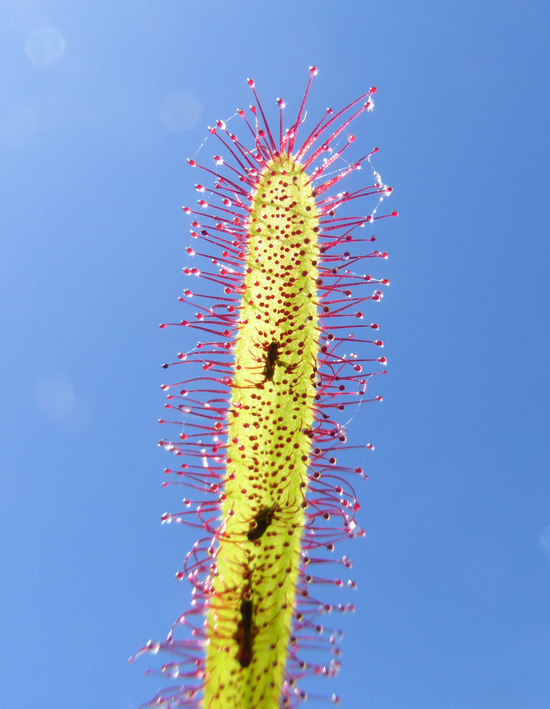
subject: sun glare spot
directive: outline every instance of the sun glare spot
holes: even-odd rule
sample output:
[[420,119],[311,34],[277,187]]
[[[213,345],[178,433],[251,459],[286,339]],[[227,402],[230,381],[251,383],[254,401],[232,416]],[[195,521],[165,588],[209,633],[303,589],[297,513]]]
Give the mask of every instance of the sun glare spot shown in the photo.
[[63,57],[65,50],[65,40],[57,28],[49,26],[45,26],[34,29],[28,36],[25,45],[25,51],[30,63],[39,68],[50,68],[57,64]]
[[194,94],[185,90],[181,90],[168,95],[164,100],[161,106],[159,114],[162,124],[167,131],[174,133],[181,133],[193,129],[197,123],[202,113],[202,104]]
[[35,400],[37,407],[45,417],[63,430],[71,432],[77,432],[86,428],[90,418],[90,411],[87,402],[79,396],[72,381],[65,374],[52,374],[42,376],[37,382],[35,390]]

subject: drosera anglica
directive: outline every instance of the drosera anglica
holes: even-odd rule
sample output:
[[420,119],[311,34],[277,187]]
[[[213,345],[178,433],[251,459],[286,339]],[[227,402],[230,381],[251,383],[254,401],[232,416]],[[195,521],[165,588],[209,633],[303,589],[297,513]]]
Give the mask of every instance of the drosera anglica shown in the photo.
[[[186,248],[193,263],[183,271],[199,283],[200,294],[187,287],[179,300],[195,307],[194,315],[172,324],[195,331],[202,340],[167,367],[184,367],[178,382],[164,385],[170,417],[160,423],[178,425],[178,440],[162,439],[159,444],[176,456],[177,465],[167,469],[168,485],[181,484],[191,491],[181,512],[163,516],[163,521],[190,523],[205,529],[207,536],[196,543],[176,578],[187,578],[193,586],[192,608],[182,614],[165,642],[149,643],[142,651],[170,653],[176,659],[160,669],[174,684],[156,696],[147,706],[264,709],[295,706],[307,697],[299,682],[308,675],[332,676],[339,670],[338,632],[328,630],[318,619],[332,612],[353,610],[352,603],[333,604],[317,596],[315,585],[355,588],[355,582],[339,577],[351,567],[348,557],[334,557],[337,541],[363,535],[354,518],[359,507],[352,480],[366,478],[361,465],[364,450],[372,444],[349,445],[341,413],[367,401],[381,401],[379,396],[367,398],[367,384],[374,376],[385,373],[386,358],[378,355],[378,324],[365,322],[363,308],[375,307],[389,281],[359,270],[388,256],[371,245],[377,238],[369,231],[375,221],[397,213],[377,214],[381,203],[391,192],[371,165],[371,185],[343,192],[340,181],[369,164],[377,149],[349,161],[356,138],[348,132],[353,121],[373,108],[374,87],[335,114],[331,109],[310,129],[305,128],[307,99],[315,67],[293,125],[284,130],[284,101],[279,99],[278,131],[270,127],[252,81],[248,82],[256,99],[248,114],[239,108],[237,115],[251,139],[247,146],[220,120],[209,131],[222,147],[211,168],[188,161],[204,175],[206,184],[198,183],[199,206],[183,208],[191,219],[191,236],[198,248]],[[208,291],[207,283],[221,289],[215,296]],[[365,210],[363,203],[370,196],[375,203]],[[315,659],[324,647],[327,660]]]

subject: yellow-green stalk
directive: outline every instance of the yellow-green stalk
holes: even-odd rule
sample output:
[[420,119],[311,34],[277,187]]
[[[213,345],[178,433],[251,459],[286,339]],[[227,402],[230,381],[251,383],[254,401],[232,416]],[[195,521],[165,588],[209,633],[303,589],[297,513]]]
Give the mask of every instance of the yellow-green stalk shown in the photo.
[[[277,706],[281,692],[294,605],[307,481],[307,465],[310,452],[318,352],[317,273],[319,250],[317,235],[319,218],[308,176],[293,158],[283,154],[267,162],[255,190],[249,219],[244,288],[235,351],[235,368],[229,417],[225,498],[222,508],[223,530],[219,537],[208,618],[205,699],[205,706],[256,708]],[[250,628],[243,628],[242,608],[252,612]],[[266,514],[271,520],[261,534]]]

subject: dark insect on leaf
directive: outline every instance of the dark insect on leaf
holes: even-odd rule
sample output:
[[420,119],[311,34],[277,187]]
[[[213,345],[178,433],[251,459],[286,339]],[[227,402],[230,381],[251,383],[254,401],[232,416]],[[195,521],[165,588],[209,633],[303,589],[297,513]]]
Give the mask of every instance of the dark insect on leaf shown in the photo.
[[248,541],[252,541],[260,539],[272,522],[274,514],[279,508],[279,507],[276,503],[270,507],[265,506],[260,510],[254,518],[255,526],[251,527],[247,534]]
[[252,660],[253,630],[253,604],[252,600],[243,598],[241,602],[241,618],[237,633],[237,639],[239,646],[238,658],[240,665],[244,668],[249,666]]
[[272,381],[274,374],[275,370],[275,366],[278,364],[280,343],[275,341],[270,343],[267,349],[266,354],[266,359],[264,368],[263,373],[265,381]]

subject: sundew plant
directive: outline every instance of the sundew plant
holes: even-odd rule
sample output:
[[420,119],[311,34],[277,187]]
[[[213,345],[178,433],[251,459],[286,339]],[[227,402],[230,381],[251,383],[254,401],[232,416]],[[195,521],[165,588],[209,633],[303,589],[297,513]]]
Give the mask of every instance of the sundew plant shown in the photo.
[[[365,266],[388,255],[374,248],[373,222],[396,213],[378,214],[380,204],[391,192],[370,163],[376,149],[358,157],[350,125],[373,108],[374,87],[338,112],[329,110],[308,128],[306,101],[316,69],[311,66],[309,83],[293,124],[285,129],[282,99],[278,98],[279,118],[271,127],[250,79],[255,102],[248,113],[240,108],[234,118],[247,138],[238,138],[221,119],[209,131],[219,147],[210,167],[188,160],[198,173],[199,206],[183,208],[191,220],[191,264],[183,270],[190,279],[180,299],[186,306],[185,319],[178,323],[186,344],[192,331],[200,340],[165,368],[175,375],[162,388],[167,392],[166,415],[160,422],[176,432],[159,443],[175,456],[165,486],[181,485],[186,492],[179,512],[163,515],[163,521],[190,524],[201,532],[177,577],[192,583],[191,607],[179,617],[165,642],[149,642],[141,651],[167,654],[160,671],[170,682],[147,706],[156,707],[270,708],[295,706],[308,697],[302,682],[309,675],[333,676],[340,667],[339,631],[325,625],[331,612],[353,610],[351,603],[334,604],[324,597],[327,585],[355,587],[347,577],[350,560],[334,553],[337,541],[362,534],[354,519],[359,506],[353,482],[365,477],[362,467],[339,463],[340,454],[352,460],[372,444],[347,441],[346,424],[364,401],[382,399],[367,392],[372,377],[386,372],[378,324],[369,321],[388,281],[363,272]],[[365,167],[367,185],[355,191],[345,191],[345,177]],[[218,289],[213,295],[207,283]]]

